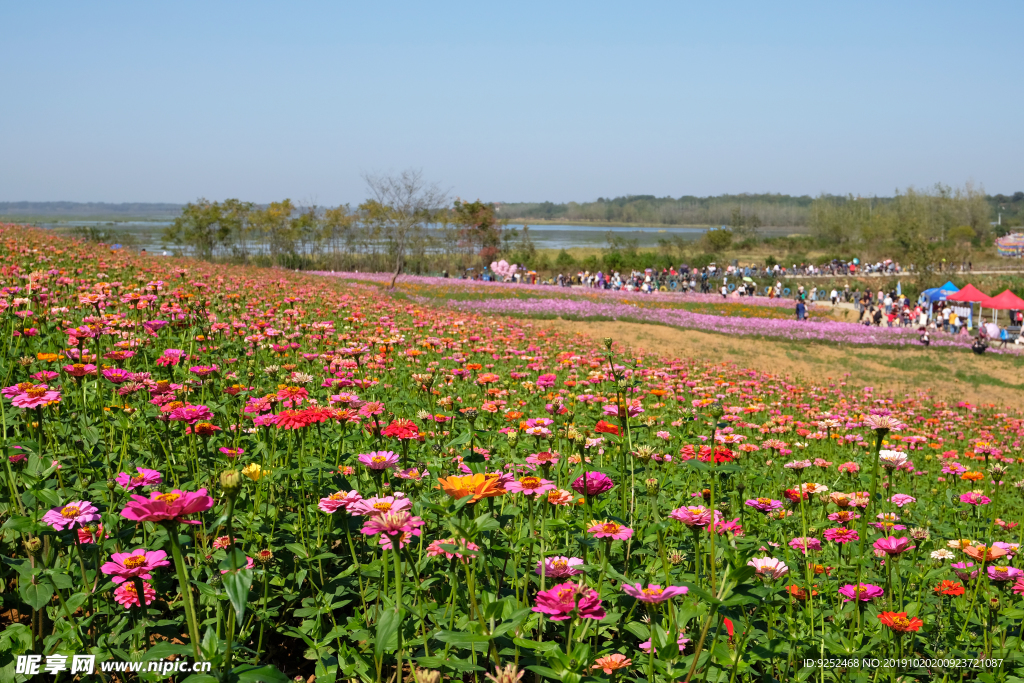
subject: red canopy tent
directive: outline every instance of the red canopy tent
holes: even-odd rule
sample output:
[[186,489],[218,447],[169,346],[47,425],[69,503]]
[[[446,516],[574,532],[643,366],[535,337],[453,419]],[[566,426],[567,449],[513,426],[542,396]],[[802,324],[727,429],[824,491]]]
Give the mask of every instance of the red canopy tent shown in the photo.
[[1008,289],[993,297],[989,297],[981,302],[984,306],[995,309],[1002,310],[1024,310],[1024,299],[1022,299]]
[[965,302],[969,303],[984,302],[991,298],[979,290],[969,283],[962,289],[949,295],[945,298],[950,301]]

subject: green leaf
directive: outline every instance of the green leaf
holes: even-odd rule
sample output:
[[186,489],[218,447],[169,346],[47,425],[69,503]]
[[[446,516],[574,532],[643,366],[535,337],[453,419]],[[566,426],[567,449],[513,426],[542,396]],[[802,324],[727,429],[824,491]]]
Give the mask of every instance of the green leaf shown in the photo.
[[485,643],[489,642],[491,638],[485,635],[451,631],[440,631],[433,637],[440,641],[462,647],[469,647],[477,643]]
[[23,533],[29,533],[35,531],[38,526],[30,517],[15,516],[4,522],[1,528],[5,530],[11,530]]
[[287,683],[290,679],[272,665],[257,666],[249,665],[243,665],[233,669],[231,673],[231,678],[241,683]]
[[642,641],[648,640],[651,636],[649,627],[641,622],[633,621],[627,623],[624,628]]
[[244,569],[247,565],[247,557],[241,549],[235,548],[228,553],[226,558],[218,564],[219,569],[223,570]]
[[547,678],[550,678],[561,681],[563,677],[561,673],[547,667],[535,665],[525,667],[529,670],[539,674]]
[[48,584],[42,584],[26,583],[21,586],[20,593],[23,600],[35,610],[41,609],[48,604],[54,594],[54,590],[52,586]]
[[[295,543],[290,543],[285,545],[285,548],[293,553],[301,559],[307,559],[309,556],[306,550],[302,545]],[[244,567],[244,560],[243,565]]]
[[244,569],[237,572],[229,572],[221,577],[231,604],[235,610],[237,622],[241,622],[245,613],[250,588],[252,583],[253,575],[252,570]]
[[397,634],[402,621],[402,615],[397,607],[384,610],[377,624],[377,630],[375,640],[375,655],[378,659],[383,655],[386,650],[397,649]]

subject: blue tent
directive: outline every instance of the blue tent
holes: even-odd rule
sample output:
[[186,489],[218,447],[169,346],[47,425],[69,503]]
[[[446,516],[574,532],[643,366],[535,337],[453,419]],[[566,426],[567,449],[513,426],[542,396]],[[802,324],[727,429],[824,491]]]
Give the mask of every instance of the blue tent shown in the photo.
[[946,300],[949,295],[959,291],[959,288],[955,286],[952,282],[948,282],[940,287],[928,289],[923,291],[919,299],[919,303],[923,303],[933,304],[937,302]]

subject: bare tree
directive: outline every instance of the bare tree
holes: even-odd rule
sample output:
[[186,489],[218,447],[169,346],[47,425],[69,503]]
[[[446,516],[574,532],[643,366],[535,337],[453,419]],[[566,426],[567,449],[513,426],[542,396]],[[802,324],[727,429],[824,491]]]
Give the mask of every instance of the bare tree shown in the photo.
[[435,184],[424,181],[421,170],[405,170],[398,174],[364,174],[363,178],[367,184],[370,196],[359,208],[368,227],[377,230],[385,241],[394,263],[394,272],[389,288],[394,288],[395,282],[404,267],[407,253],[411,245],[424,237],[427,226],[448,201],[448,193]]

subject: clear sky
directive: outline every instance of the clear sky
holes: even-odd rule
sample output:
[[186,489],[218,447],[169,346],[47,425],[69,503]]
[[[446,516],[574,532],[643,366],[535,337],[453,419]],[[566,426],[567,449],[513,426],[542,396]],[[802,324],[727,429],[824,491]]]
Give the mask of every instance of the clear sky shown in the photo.
[[992,194],[1024,190],[1024,91],[1022,87],[1024,2],[737,2],[474,1],[470,2],[154,2],[1,2],[0,13],[0,201],[183,201],[235,197],[260,202],[284,198],[324,204],[358,202],[366,196],[362,173],[417,168],[461,198],[494,201],[585,201],[624,194],[697,195],[745,192],[891,194],[895,188],[976,182]]

